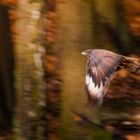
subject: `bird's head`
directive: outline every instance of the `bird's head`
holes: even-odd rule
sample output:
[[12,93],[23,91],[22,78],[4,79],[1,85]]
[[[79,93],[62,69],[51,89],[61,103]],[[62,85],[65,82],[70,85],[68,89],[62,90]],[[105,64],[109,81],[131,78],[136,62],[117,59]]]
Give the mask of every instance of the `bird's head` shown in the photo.
[[92,49],[86,49],[88,50],[84,50],[81,54],[82,55],[84,55],[89,58],[92,52]]

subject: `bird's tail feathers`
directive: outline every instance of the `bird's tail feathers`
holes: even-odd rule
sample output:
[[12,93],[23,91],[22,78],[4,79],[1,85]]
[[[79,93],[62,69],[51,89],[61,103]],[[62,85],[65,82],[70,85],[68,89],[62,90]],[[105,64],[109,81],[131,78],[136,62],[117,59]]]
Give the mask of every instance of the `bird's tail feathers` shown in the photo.
[[140,71],[140,59],[138,58],[127,57],[128,65],[127,63],[126,69],[131,72],[134,73],[139,73]]
[[95,107],[99,106],[98,107],[102,105],[103,103],[103,97],[94,97],[88,96],[88,105],[93,106],[97,106]]

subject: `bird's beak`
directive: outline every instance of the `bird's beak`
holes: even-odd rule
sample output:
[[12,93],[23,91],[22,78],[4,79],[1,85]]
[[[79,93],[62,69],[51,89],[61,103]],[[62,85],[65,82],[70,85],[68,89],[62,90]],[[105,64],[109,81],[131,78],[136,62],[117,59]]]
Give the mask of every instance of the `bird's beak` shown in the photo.
[[86,55],[87,54],[84,50],[81,54],[82,55]]

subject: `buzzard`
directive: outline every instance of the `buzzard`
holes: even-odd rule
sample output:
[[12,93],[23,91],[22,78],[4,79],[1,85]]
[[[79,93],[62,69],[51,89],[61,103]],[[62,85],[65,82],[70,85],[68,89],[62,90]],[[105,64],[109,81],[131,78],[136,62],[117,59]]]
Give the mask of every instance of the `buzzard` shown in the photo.
[[90,104],[102,104],[103,100],[103,96],[104,97],[106,93],[111,81],[117,72],[118,71],[122,69],[126,69],[131,72],[136,73],[140,70],[140,60],[137,58],[128,57],[121,55],[117,54],[113,52],[101,49],[88,49],[84,51],[81,54],[86,56],[88,59],[87,64],[87,68],[85,80],[86,90]]

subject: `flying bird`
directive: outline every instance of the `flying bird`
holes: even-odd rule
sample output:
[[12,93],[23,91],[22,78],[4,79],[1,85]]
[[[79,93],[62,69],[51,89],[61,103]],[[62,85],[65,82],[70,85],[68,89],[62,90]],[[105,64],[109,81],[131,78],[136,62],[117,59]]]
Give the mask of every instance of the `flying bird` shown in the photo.
[[125,69],[133,73],[137,73],[140,69],[140,60],[137,58],[128,57],[126,56],[117,54],[113,52],[101,49],[88,49],[84,51],[81,54],[86,56],[88,58],[87,65],[85,80],[85,84],[86,90],[88,97],[90,105],[91,104],[101,105],[103,101],[103,97],[104,97],[106,93],[111,81],[117,72],[118,71],[122,69]]

